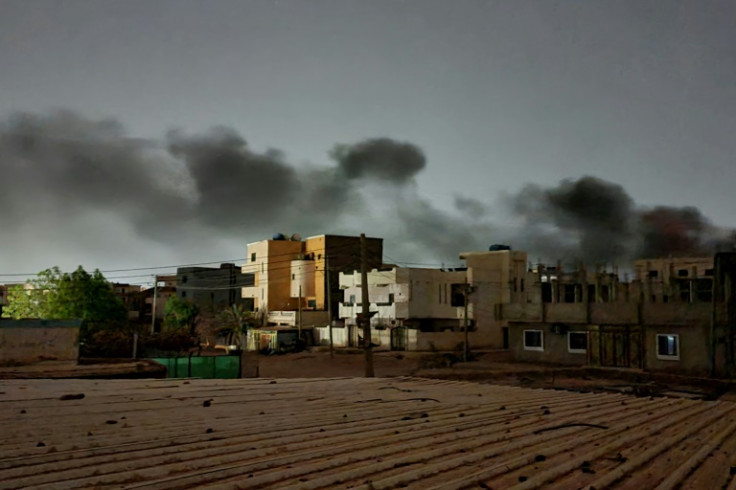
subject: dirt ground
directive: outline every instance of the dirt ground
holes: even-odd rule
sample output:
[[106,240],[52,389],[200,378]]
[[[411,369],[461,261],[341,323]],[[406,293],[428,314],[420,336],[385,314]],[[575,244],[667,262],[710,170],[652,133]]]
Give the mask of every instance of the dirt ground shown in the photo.
[[[736,383],[730,380],[716,380],[704,378],[695,378],[648,372],[637,369],[623,369],[558,366],[512,362],[509,351],[473,352],[471,362],[463,362],[459,353],[402,352],[378,351],[373,353],[375,377],[408,376],[537,388],[591,392],[615,392],[632,394],[638,396],[672,396],[696,399],[724,399],[736,401]],[[263,378],[326,378],[363,377],[365,373],[365,357],[362,351],[355,349],[337,349],[332,356],[327,350],[318,349],[299,353],[268,356],[249,354],[247,358],[248,372]],[[156,377],[164,374],[154,372],[158,364],[145,361],[105,364],[78,364],[74,362],[46,361],[32,365],[0,367],[0,379],[23,378]]]
[[[730,381],[694,378],[647,372],[636,369],[599,369],[583,367],[567,367],[511,362],[509,351],[499,351],[475,353],[471,362],[464,363],[458,358],[459,354],[415,352],[393,352],[379,351],[374,353],[374,369],[376,377],[410,376],[468,381],[535,388],[570,390],[585,392],[619,392],[642,396],[672,396],[699,399],[736,399],[736,385]],[[358,350],[342,351],[337,350],[332,357],[328,352],[312,352],[258,357],[258,371],[260,377],[277,378],[349,377],[359,377],[365,375],[365,356]]]

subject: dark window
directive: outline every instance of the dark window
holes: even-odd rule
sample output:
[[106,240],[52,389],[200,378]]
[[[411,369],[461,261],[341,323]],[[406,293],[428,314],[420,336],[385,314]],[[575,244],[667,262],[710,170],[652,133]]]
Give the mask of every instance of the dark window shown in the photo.
[[564,302],[569,303],[574,303],[575,301],[575,285],[569,284],[565,284],[564,287]]
[[521,278],[520,281],[520,291],[523,292],[524,292],[524,278]]
[[679,269],[677,273],[678,276],[681,277],[687,277],[688,275],[688,270],[686,269]]
[[388,302],[389,304],[393,304],[395,299],[394,294],[395,293],[389,293]]
[[465,284],[460,283],[456,283],[451,285],[451,306],[456,307],[460,307],[465,305],[465,297],[464,292],[465,288]]
[[182,277],[182,282],[185,283],[186,283],[188,279],[186,275]]
[[608,302],[609,300],[609,287],[604,285],[605,286],[601,286],[600,290],[601,300],[603,302]]
[[540,330],[524,330],[524,348],[527,350],[543,350],[543,332]]
[[183,298],[186,297],[186,291],[182,291],[181,294],[181,295]]
[[596,302],[596,290],[595,285],[588,285],[587,289],[588,291],[588,302],[591,303]]
[[648,273],[648,277],[651,278],[657,278],[658,276],[658,271],[656,270],[650,270]]
[[657,334],[657,354],[658,358],[671,359],[679,359],[679,336],[672,334]]
[[705,276],[713,276],[714,274],[714,269],[710,268],[705,270],[704,273]]
[[296,274],[292,273],[291,278],[293,281],[295,279],[295,275]]
[[551,283],[547,282],[542,282],[541,285],[542,302],[547,303],[551,303],[552,301],[552,287]]
[[255,253],[251,253],[251,262],[255,262],[256,260],[256,253],[254,252]]
[[310,308],[316,308],[316,300],[312,299],[307,301],[307,306]]
[[575,353],[581,353],[587,351],[587,332],[568,332],[568,351]]

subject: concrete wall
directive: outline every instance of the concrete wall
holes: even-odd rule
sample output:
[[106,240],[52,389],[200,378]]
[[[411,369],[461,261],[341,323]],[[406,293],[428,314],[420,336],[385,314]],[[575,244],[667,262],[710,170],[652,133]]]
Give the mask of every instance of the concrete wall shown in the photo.
[[[662,326],[648,326],[645,330],[645,368],[652,370],[674,372],[708,377],[710,370],[709,326],[679,325]],[[663,359],[658,356],[657,334],[678,335],[679,359]]]
[[13,361],[24,362],[33,362],[45,359],[64,360],[77,360],[79,355],[79,333],[81,322],[77,321],[21,320],[0,320],[0,364]]
[[[348,340],[348,327],[333,327],[332,329],[333,347],[346,347],[349,345]],[[322,327],[314,327],[313,331],[315,343],[318,345],[329,345],[330,334],[330,330],[328,326],[324,326]]]
[[[424,351],[430,351],[434,350],[445,351],[455,351],[459,344],[463,343],[464,335],[462,332],[422,332],[412,329],[408,329],[408,341],[407,350]],[[478,341],[478,336],[471,333],[469,336],[469,342],[471,349],[474,345],[473,340]]]
[[[509,336],[510,348],[513,352],[515,360],[526,362],[534,362],[567,365],[584,365],[588,363],[588,353],[592,349],[590,336],[588,340],[587,353],[571,353],[568,349],[568,333],[561,334],[553,333],[550,324],[527,324],[523,326],[511,325],[509,329]],[[524,345],[524,330],[540,330],[543,334],[543,350],[525,350]],[[576,332],[589,330],[588,326],[571,326],[570,331]]]

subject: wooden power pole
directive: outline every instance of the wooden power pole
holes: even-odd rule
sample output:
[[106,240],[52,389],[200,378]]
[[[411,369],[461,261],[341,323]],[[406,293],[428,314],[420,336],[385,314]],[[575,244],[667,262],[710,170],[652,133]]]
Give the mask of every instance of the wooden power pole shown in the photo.
[[331,285],[330,280],[329,257],[328,255],[325,255],[325,262],[324,269],[326,277],[326,287],[327,305],[329,325],[329,338],[330,358],[334,357],[333,334],[333,323],[332,306]]
[[370,318],[367,270],[367,260],[366,239],[365,234],[361,233],[360,238],[361,264],[361,290],[362,312],[360,316],[363,326],[363,337],[365,353],[365,377],[375,377],[373,362]]

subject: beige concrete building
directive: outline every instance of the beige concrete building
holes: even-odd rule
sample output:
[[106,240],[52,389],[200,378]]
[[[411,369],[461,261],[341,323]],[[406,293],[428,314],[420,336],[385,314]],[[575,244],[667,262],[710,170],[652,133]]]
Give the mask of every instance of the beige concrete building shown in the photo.
[[732,285],[736,276],[736,260],[733,254],[718,254],[715,258],[664,258],[635,261],[633,280],[621,279],[617,271],[604,270],[588,271],[583,268],[573,271],[564,271],[558,267],[551,268],[539,267],[527,272],[525,294],[497,307],[498,318],[508,324],[511,350],[517,360],[559,364],[641,368],[699,375],[725,375],[736,371],[736,338],[731,327],[736,316],[736,303]]
[[[304,312],[321,311],[327,313],[314,322],[321,323],[337,318],[338,306],[344,297],[339,286],[339,273],[361,267],[360,237],[333,235],[319,235],[302,240],[298,235],[288,239],[282,236],[248,244],[248,262],[242,266],[242,272],[255,274],[254,286],[242,288],[242,298],[253,298],[254,310],[259,313],[264,323],[275,323],[277,317],[282,324],[282,319],[290,316],[282,313],[300,310]],[[382,263],[382,238],[366,238],[367,260],[369,267],[380,267]]]
[[507,324],[497,313],[497,305],[521,301],[528,291],[529,283],[526,277],[527,265],[527,253],[522,251],[500,250],[484,252],[466,252],[460,254],[460,259],[464,259],[467,267],[469,314],[474,322],[474,331],[471,344],[476,347],[500,349],[509,347]]
[[[369,309],[374,315],[370,320],[372,328],[372,342],[381,347],[402,350],[429,349],[432,345],[441,350],[453,349],[462,339],[461,331],[464,325],[464,298],[460,291],[466,280],[466,270],[448,270],[416,268],[393,267],[380,270],[375,269],[367,274]],[[351,345],[358,345],[357,337],[362,334],[358,327],[358,316],[362,311],[362,297],[361,276],[359,271],[340,273],[339,282],[345,299],[340,304],[339,316],[347,330],[347,338]]]

